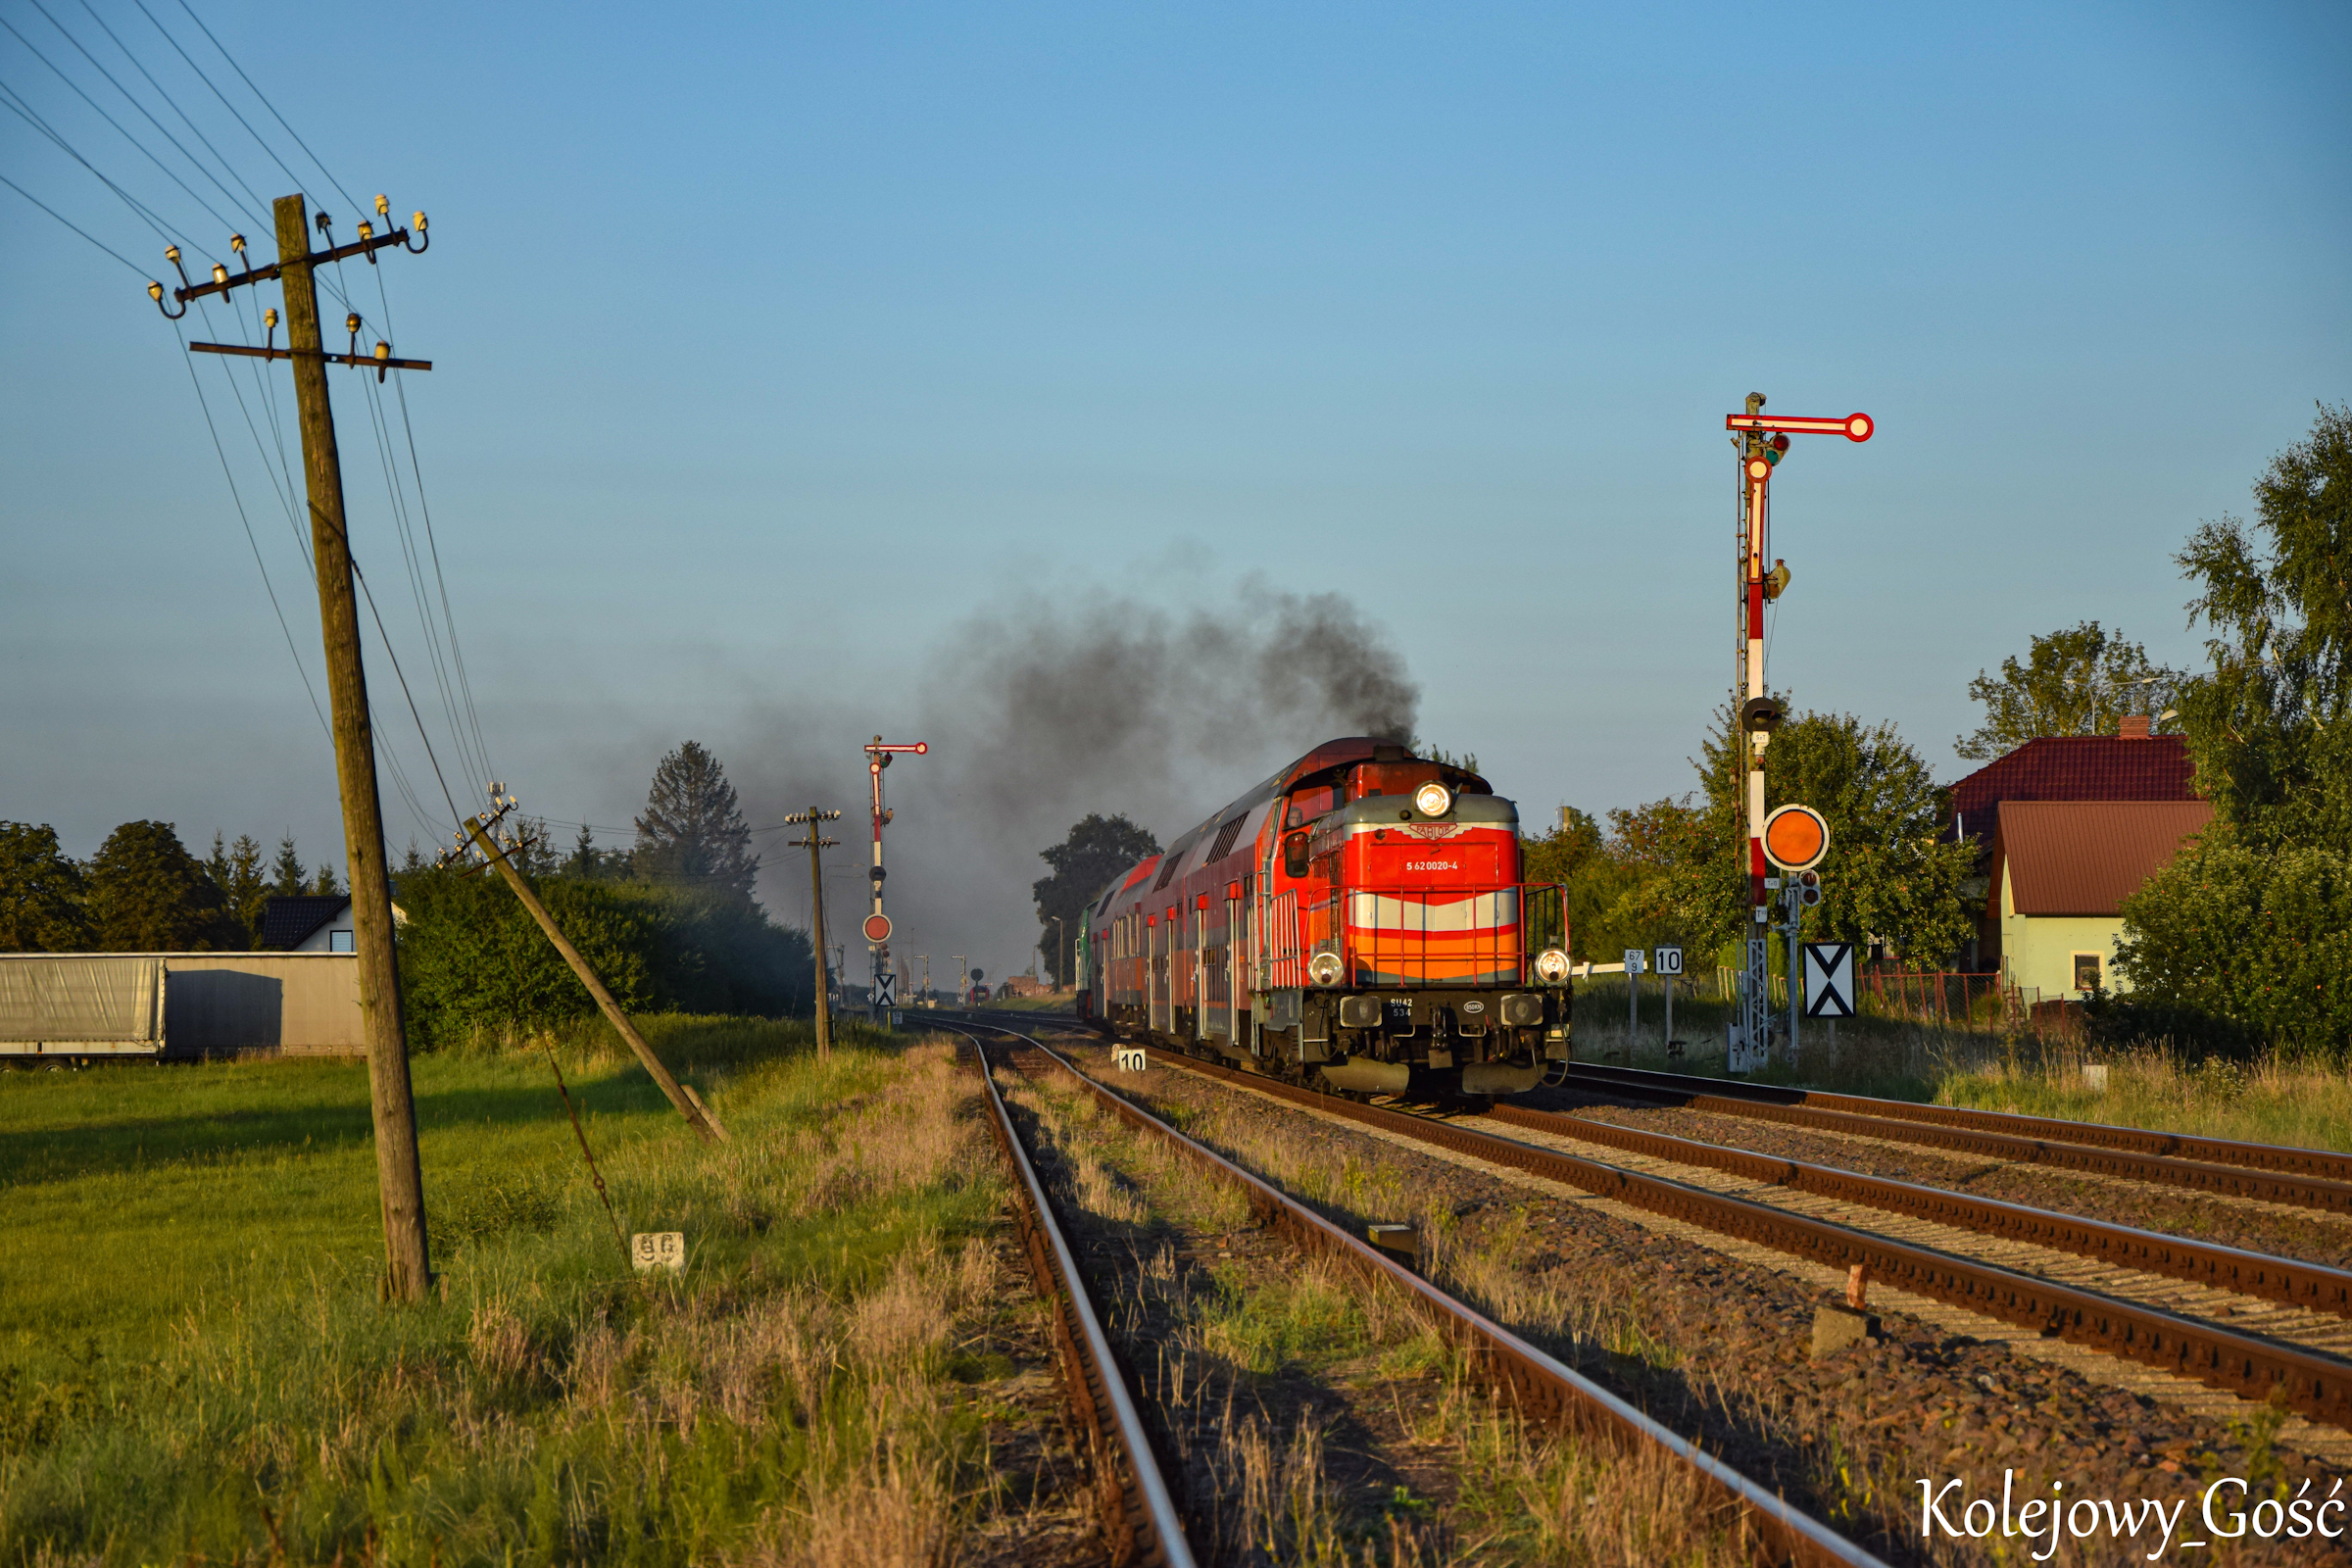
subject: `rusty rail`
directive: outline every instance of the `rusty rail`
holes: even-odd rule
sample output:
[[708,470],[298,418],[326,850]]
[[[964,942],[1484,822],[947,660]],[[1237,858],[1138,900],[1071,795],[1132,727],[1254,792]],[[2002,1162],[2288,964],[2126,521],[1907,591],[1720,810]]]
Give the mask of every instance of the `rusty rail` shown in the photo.
[[1204,1172],[1243,1191],[1258,1218],[1276,1226],[1303,1250],[1334,1254],[1367,1279],[1415,1300],[1449,1338],[1466,1348],[1485,1379],[1528,1419],[1544,1426],[1574,1430],[1629,1449],[1655,1448],[1690,1468],[1721,1503],[1738,1509],[1759,1560],[1781,1563],[1885,1568],[1882,1560],[1789,1505],[1784,1498],[1468,1306],[1304,1205],[1092,1079],[1038,1039],[1010,1026],[975,1021],[973,1027],[1000,1030],[1043,1055],[1123,1122],[1167,1143]]
[[1149,1568],[1194,1568],[1195,1559],[1120,1366],[1085,1291],[1083,1277],[996,1085],[983,1044],[971,1036],[996,1140],[1015,1177],[1016,1220],[1039,1294],[1054,1305],[1054,1337],[1063,1366],[1065,1390],[1079,1430],[1085,1434],[1103,1530],[1113,1565],[1141,1564]]
[[2352,1431],[2352,1361],[2146,1306],[1721,1194],[1412,1114],[1367,1104],[1185,1057],[1164,1054],[1161,1059],[1206,1077],[1589,1191],[1693,1225],[1843,1270],[1863,1263],[1872,1279],[2147,1364],[2260,1401],[2277,1389],[2295,1411]]
[[1982,1156],[2080,1170],[2221,1195],[2352,1214],[2352,1158],[2331,1152],[2231,1142],[2010,1113],[1984,1112],[1797,1090],[1784,1090],[1636,1069],[1575,1064],[1562,1086],[1585,1094],[1631,1096],[1675,1106],[1947,1150]]

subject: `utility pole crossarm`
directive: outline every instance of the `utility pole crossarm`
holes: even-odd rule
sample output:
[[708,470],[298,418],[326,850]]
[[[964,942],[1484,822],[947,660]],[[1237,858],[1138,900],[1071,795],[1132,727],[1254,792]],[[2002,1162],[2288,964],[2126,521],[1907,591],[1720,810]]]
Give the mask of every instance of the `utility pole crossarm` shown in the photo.
[[[213,280],[203,284],[188,284],[182,270],[183,285],[169,291],[183,308],[193,300],[278,278],[290,264],[311,268],[356,256],[367,256],[372,264],[372,252],[397,244],[418,255],[429,247],[429,237],[424,244],[409,245],[410,230],[397,227],[382,235],[368,235],[363,222],[363,236],[358,240],[320,252],[309,253],[307,230],[303,240],[303,254],[292,254],[285,249],[282,225],[280,231],[281,254],[279,262],[232,274],[223,267],[216,266]],[[161,306],[162,283],[150,283],[149,292]],[[418,235],[426,229],[422,213],[414,218]],[[178,267],[177,246],[168,249],[167,256]]]
[[329,364],[430,371],[434,367],[432,361],[398,359],[380,355],[323,352],[313,353],[295,350],[191,341],[187,346],[190,351],[259,358],[267,360],[290,360],[296,358],[318,358]]

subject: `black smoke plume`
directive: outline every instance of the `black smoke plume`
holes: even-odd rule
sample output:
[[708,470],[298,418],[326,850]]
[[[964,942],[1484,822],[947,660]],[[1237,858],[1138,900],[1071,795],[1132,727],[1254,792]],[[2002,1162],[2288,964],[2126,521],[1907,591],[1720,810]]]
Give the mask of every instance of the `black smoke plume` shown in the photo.
[[[1398,649],[1345,596],[1285,594],[1255,580],[1214,588],[1191,578],[1175,606],[1100,591],[1004,599],[946,631],[931,648],[921,688],[879,710],[869,703],[769,712],[731,768],[754,818],[769,823],[811,803],[846,808],[826,867],[832,941],[847,945],[854,977],[867,966],[855,922],[862,914],[868,846],[861,744],[877,728],[894,740],[927,740],[928,756],[900,758],[884,775],[895,819],[886,834],[888,907],[899,929],[894,951],[930,954],[934,983],[953,984],[956,953],[1002,976],[1026,969],[1039,931],[1028,889],[1047,869],[1039,855],[1087,813],[1124,814],[1165,842],[1317,743],[1348,734],[1410,740],[1420,697]],[[806,860],[777,834],[762,840],[761,897],[780,917],[804,924],[808,904]]]

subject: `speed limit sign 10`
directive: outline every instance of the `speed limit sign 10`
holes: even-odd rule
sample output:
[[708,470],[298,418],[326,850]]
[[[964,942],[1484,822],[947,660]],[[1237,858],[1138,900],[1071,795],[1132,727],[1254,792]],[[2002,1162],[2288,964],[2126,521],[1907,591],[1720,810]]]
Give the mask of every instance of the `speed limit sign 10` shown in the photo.
[[1679,947],[1661,946],[1654,951],[1655,972],[1661,975],[1681,975],[1684,971],[1683,950]]

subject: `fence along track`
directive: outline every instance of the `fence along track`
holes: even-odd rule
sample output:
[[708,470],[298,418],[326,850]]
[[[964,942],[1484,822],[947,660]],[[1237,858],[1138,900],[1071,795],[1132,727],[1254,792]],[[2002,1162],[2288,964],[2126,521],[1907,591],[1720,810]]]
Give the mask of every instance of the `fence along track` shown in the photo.
[[974,1027],[999,1030],[1040,1054],[1127,1125],[1165,1141],[1208,1175],[1243,1190],[1258,1217],[1279,1227],[1300,1249],[1334,1254],[1365,1277],[1418,1301],[1449,1338],[1469,1351],[1482,1376],[1531,1423],[1599,1437],[1624,1449],[1654,1447],[1693,1471],[1707,1490],[1738,1509],[1752,1532],[1752,1545],[1760,1561],[1799,1563],[1807,1568],[1886,1568],[1882,1560],[1794,1508],[1783,1498],[1489,1319],[1296,1200],[1097,1082],[1034,1037],[1008,1026],[976,1021]]
[[980,1036],[970,1034],[997,1142],[1015,1174],[1016,1219],[1039,1293],[1051,1302],[1067,1396],[1087,1441],[1099,1510],[1113,1565],[1141,1564],[1148,1568],[1195,1568],[1196,1561],[1118,1362],[1085,1290],[1075,1257],[1054,1217],[1049,1199],[1016,1133],[996,1083]]
[[[1843,1270],[1858,1262],[1886,1284],[2028,1327],[2261,1401],[2277,1388],[2297,1413],[2352,1431],[2352,1362],[2174,1313],[1706,1190],[1420,1116],[1340,1098],[1171,1054],[1158,1059],[1209,1078],[1565,1184],[1776,1250]],[[1766,1165],[1788,1163],[1746,1154]]]
[[2343,1213],[2352,1211],[2352,1155],[2329,1151],[2230,1141],[2102,1124],[1733,1082],[1582,1062],[1570,1068],[1566,1088],[1637,1095],[1694,1109],[1853,1133],[2019,1160],[2051,1164]]

